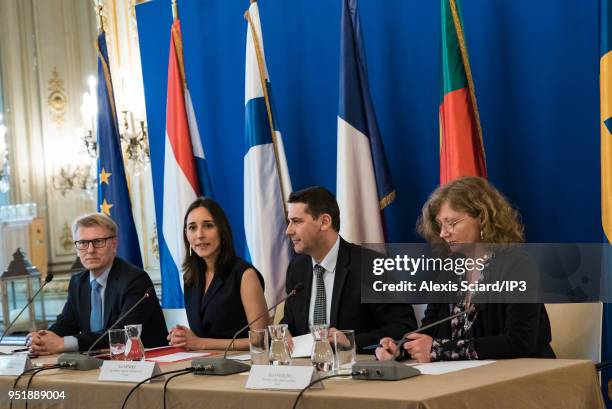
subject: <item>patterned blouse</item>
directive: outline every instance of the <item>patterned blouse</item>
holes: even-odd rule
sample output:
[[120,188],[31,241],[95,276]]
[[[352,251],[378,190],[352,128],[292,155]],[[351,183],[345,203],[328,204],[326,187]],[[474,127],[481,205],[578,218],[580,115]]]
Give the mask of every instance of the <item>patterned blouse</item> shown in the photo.
[[[462,314],[451,320],[451,339],[433,339],[430,356],[431,362],[440,361],[465,360],[477,360],[478,356],[474,348],[473,338],[471,336],[471,328],[477,316],[477,311],[474,304],[468,304],[467,314]],[[451,306],[451,315],[461,312],[466,310],[464,302],[459,302]]]
[[[459,292],[457,295],[457,302],[450,305],[451,315],[457,314],[462,311],[467,312],[451,320],[451,339],[433,339],[430,355],[431,362],[440,361],[467,360],[478,360],[478,355],[475,349],[471,329],[477,317],[477,310],[475,304],[470,302],[472,294],[469,292]],[[484,270],[477,274],[477,277],[473,277],[473,280],[481,281],[494,254],[486,254],[484,257],[486,261]]]

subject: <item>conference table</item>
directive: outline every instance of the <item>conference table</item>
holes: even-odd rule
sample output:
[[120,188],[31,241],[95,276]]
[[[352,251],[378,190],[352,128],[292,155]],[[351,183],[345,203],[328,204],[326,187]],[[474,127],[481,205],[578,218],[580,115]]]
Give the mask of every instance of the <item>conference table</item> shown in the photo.
[[[440,375],[422,375],[398,381],[374,381],[339,378],[324,380],[324,389],[309,389],[301,399],[298,408],[404,409],[415,408],[509,408],[590,408],[603,409],[604,405],[598,379],[593,362],[584,360],[515,359],[497,361],[491,364]],[[205,408],[291,409],[298,392],[245,389],[248,373],[225,376],[200,376],[189,374],[173,379],[168,386],[167,400],[168,408],[196,409]],[[81,408],[120,409],[125,397],[134,384],[98,381],[99,370],[79,371],[54,369],[42,372],[34,378],[31,388],[38,390],[64,391],[66,399],[29,401],[28,408]],[[125,408],[162,408],[163,382],[153,382],[141,386],[130,398]],[[15,377],[0,375],[0,408],[8,408],[8,392],[12,387]],[[159,365],[162,373],[188,367],[189,361]],[[55,362],[55,356],[32,360],[41,363]],[[13,409],[25,408],[24,401],[14,401]],[[19,384],[24,389],[28,377],[24,376]],[[373,358],[359,355],[358,360]]]

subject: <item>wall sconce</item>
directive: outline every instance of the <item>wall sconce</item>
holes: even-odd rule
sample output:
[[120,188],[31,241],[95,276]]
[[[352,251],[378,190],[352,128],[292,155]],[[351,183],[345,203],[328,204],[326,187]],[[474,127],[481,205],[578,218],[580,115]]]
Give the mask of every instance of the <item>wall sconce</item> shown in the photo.
[[129,110],[125,110],[121,111],[122,117],[120,137],[123,146],[127,155],[128,160],[134,163],[139,167],[144,167],[149,163],[150,157],[149,147],[147,137],[147,133],[145,121],[138,121],[138,130],[134,124],[134,115]]
[[81,129],[79,131],[81,139],[84,145],[89,156],[93,159],[97,158],[97,143],[96,139],[93,135],[93,130],[88,130],[86,131]]
[[97,115],[97,105],[96,86],[97,82],[94,76],[90,76],[88,79],[89,92],[83,93],[82,102],[80,109],[83,120],[86,125],[86,130],[81,133],[81,138],[89,156],[92,158],[97,158],[97,141],[94,135],[95,126],[95,122]]
[[81,190],[91,194],[96,186],[96,179],[91,174],[91,165],[87,164],[85,165],[79,165],[72,169],[70,165],[61,167],[59,173],[53,176],[53,187],[58,190],[64,197],[68,191],[76,191]]
[[0,113],[0,193],[7,193],[10,189],[10,168],[8,154],[8,148],[6,142],[5,136],[7,132],[7,127],[2,123],[3,119],[2,115]]

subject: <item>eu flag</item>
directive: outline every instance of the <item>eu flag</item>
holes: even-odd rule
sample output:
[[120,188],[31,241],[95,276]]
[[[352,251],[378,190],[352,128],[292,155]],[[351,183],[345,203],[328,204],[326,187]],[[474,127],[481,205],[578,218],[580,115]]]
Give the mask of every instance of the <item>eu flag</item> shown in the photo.
[[99,33],[97,44],[98,69],[97,102],[98,106],[97,123],[98,157],[98,210],[111,217],[116,223],[118,227],[118,243],[117,256],[139,267],[143,267],[138,237],[134,222],[122,155],[109,64],[105,33]]

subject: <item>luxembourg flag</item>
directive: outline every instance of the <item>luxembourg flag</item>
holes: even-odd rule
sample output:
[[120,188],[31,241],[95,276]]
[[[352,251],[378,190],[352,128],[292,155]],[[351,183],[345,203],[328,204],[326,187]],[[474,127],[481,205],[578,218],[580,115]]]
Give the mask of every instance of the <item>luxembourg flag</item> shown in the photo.
[[268,305],[275,303],[285,292],[285,277],[291,253],[290,241],[285,234],[286,226],[286,217],[285,204],[292,189],[281,135],[276,122],[272,94],[265,60],[261,28],[257,3],[253,1],[245,15],[248,22],[247,33],[245,80],[245,122],[246,153],[244,159],[244,216],[246,239],[252,263],[262,274],[265,280],[265,294]]
[[161,272],[162,278],[162,308],[182,308],[184,304],[181,266],[185,255],[183,239],[183,220],[185,209],[201,194],[211,196],[212,192],[202,145],[191,99],[186,82],[183,57],[183,50],[179,18],[172,23],[169,59],[167,97],[164,172],[163,210],[162,231],[159,235]]
[[385,243],[383,223],[382,210],[395,199],[395,190],[378,127],[368,83],[365,56],[356,0],[344,0],[341,25],[341,48],[337,159],[337,198],[340,210],[342,238],[354,243]]

